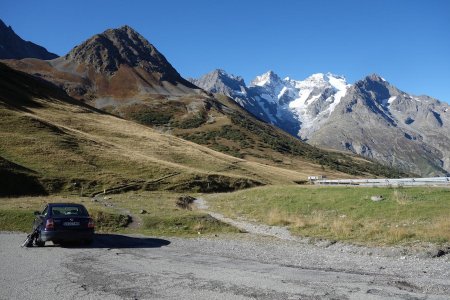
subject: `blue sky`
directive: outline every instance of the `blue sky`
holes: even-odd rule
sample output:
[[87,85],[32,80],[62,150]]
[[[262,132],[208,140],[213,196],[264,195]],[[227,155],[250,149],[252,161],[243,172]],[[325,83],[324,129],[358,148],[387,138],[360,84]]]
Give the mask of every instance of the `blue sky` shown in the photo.
[[377,73],[404,91],[416,94],[426,94],[450,103],[450,1],[428,0],[424,1],[408,0],[324,0],[304,1],[296,0],[274,1],[264,0],[252,1],[236,0],[218,1],[214,0],[128,1],[33,1],[1,0],[0,5],[0,18],[23,38],[35,42],[60,55],[67,53],[70,49],[94,34],[126,24],[134,28],[158,48],[184,77],[197,77],[216,68],[221,68],[236,75],[242,75],[247,82],[270,69],[283,77],[288,76],[295,79],[303,79],[313,73],[330,72],[345,76],[350,83],[372,73]]

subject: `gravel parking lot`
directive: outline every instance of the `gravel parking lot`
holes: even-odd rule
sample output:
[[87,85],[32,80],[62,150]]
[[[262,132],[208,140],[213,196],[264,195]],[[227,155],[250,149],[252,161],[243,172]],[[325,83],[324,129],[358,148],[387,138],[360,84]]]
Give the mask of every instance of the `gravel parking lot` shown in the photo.
[[419,254],[405,254],[396,249],[375,249],[338,244],[313,245],[296,241],[288,241],[246,234],[228,237],[224,236],[192,239],[174,238],[155,238],[108,234],[98,235],[94,244],[88,248],[76,247],[65,248],[49,245],[43,248],[19,248],[26,234],[10,233],[0,233],[0,299],[232,299],[450,299],[450,262],[447,254],[434,258]]

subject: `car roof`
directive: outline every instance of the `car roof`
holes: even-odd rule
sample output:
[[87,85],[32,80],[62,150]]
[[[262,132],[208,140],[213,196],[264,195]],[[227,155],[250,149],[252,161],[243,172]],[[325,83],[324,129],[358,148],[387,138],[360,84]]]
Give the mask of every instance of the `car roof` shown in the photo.
[[59,206],[57,207],[66,206],[81,206],[85,207],[81,204],[75,203],[50,203],[47,205],[52,206]]

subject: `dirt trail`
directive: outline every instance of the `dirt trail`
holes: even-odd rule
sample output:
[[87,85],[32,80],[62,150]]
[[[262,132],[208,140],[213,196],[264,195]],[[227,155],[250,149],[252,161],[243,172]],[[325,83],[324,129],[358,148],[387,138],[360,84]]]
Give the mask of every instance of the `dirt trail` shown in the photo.
[[292,236],[288,229],[286,227],[276,226],[272,226],[260,224],[253,223],[243,220],[235,220],[228,218],[223,215],[219,213],[210,211],[206,201],[202,198],[197,198],[194,202],[197,208],[204,211],[213,217],[225,223],[229,224],[246,232],[259,235],[270,236],[285,240],[300,240],[299,238]]

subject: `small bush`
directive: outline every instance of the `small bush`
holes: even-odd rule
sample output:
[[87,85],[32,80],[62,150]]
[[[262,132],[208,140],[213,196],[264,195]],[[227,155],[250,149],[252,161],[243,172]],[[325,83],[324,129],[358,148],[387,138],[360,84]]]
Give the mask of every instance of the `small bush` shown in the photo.
[[97,230],[102,231],[116,231],[124,228],[128,226],[128,224],[132,221],[130,215],[115,214],[109,213],[102,211],[93,211],[90,216],[94,219],[95,225]]
[[132,115],[132,119],[144,125],[164,125],[170,122],[172,118],[172,115],[168,113],[155,112],[147,111],[148,112],[143,111]]
[[181,196],[177,199],[176,204],[179,207],[183,209],[190,210],[192,210],[192,206],[191,208],[192,203],[196,200],[194,197],[186,195],[182,195],[184,196]]
[[208,117],[206,111],[203,111],[199,113],[193,116],[194,117],[187,118],[173,125],[176,127],[184,129],[196,128],[201,126],[202,125],[207,122]]

